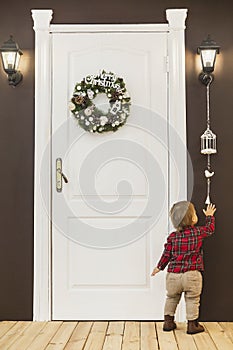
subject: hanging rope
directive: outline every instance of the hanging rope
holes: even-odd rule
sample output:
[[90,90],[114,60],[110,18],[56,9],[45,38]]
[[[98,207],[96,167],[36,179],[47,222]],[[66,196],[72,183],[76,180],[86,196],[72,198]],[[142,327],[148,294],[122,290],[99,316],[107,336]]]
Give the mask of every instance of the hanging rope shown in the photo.
[[[211,75],[209,76],[209,80],[206,86],[206,91],[207,109],[207,130],[211,129],[210,128],[210,85],[213,79]],[[211,178],[209,177],[207,177],[207,195],[206,199],[205,204],[209,204],[211,203],[210,194]],[[207,157],[207,168],[210,173],[211,171],[211,161],[210,154],[208,154]]]
[[210,91],[209,93],[210,89],[210,85],[213,79],[211,76],[209,76],[209,80],[207,85],[206,86],[206,92],[207,108],[207,127],[209,130],[210,126]]

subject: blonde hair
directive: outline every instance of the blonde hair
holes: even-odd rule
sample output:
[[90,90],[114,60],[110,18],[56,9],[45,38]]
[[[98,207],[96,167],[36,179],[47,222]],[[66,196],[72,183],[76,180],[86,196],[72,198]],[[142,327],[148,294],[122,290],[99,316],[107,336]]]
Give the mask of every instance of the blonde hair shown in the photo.
[[170,215],[172,223],[175,229],[179,231],[183,230],[186,226],[192,225],[193,221],[193,215],[195,211],[194,205],[190,202],[186,201],[181,201],[176,203],[172,206],[172,207],[170,211]]

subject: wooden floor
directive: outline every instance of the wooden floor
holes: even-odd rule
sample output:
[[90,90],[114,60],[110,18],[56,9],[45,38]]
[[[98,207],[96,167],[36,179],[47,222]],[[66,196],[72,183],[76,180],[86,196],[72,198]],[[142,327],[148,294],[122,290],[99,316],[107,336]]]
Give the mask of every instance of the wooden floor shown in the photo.
[[138,322],[134,321],[120,322],[57,322],[23,322],[4,321],[0,323],[0,349],[3,350],[86,350],[188,350],[233,350],[233,323],[223,322],[203,322],[206,332],[191,336],[186,334],[186,323],[177,323],[177,329],[173,332],[162,332],[163,322]]

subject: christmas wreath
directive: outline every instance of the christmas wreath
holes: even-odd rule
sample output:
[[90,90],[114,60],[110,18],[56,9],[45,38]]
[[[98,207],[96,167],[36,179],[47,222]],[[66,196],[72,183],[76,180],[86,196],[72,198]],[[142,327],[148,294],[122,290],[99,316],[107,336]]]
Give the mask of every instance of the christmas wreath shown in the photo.
[[[116,76],[115,73],[102,71],[97,75],[88,75],[80,82],[75,85],[74,92],[69,105],[70,110],[78,121],[78,124],[85,130],[91,132],[96,132],[101,133],[109,131],[116,131],[117,129],[125,124],[130,112],[130,97],[125,87],[125,83],[122,78]],[[102,93],[106,94],[109,104],[107,112],[102,110],[95,105],[95,97]]]

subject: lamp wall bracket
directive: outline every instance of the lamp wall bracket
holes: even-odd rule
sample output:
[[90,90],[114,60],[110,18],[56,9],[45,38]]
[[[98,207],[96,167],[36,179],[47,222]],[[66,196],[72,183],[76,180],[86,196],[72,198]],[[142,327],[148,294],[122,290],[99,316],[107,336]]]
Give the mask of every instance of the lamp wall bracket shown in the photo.
[[20,83],[22,81],[23,77],[22,73],[19,71],[16,72],[11,74],[8,73],[8,79],[9,85],[13,86],[14,87]]
[[214,76],[211,74],[209,74],[202,72],[199,75],[199,79],[203,84],[207,86],[212,83],[213,79],[214,81]]

